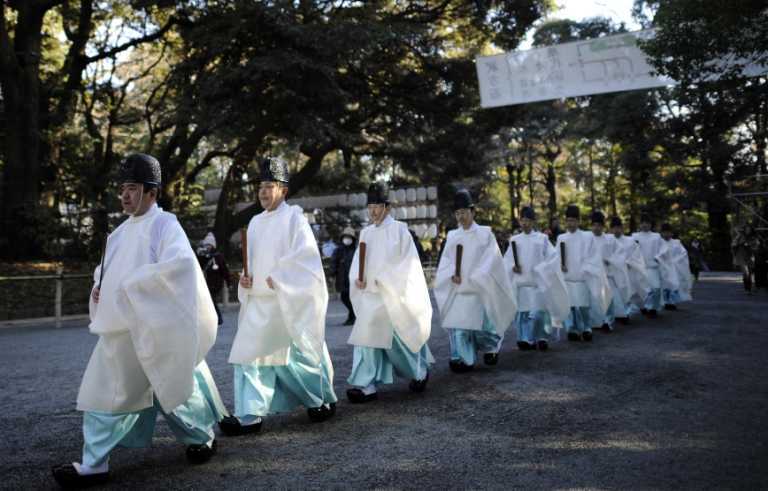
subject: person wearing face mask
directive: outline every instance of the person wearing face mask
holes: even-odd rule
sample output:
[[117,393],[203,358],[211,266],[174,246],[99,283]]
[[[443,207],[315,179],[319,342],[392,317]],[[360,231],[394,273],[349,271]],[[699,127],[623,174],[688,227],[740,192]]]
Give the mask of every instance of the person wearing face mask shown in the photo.
[[77,409],[83,412],[83,453],[81,462],[59,465],[53,469],[53,477],[64,489],[80,488],[103,483],[109,478],[109,457],[114,447],[145,447],[150,445],[158,413],[163,415],[177,439],[187,446],[186,455],[189,463],[198,464],[208,461],[215,452],[214,425],[227,414],[204,358],[214,343],[217,332],[217,316],[200,267],[186,235],[175,216],[158,208],[156,201],[161,181],[160,164],[153,156],[132,153],[122,162],[119,170],[120,198],[123,210],[129,217],[108,236],[102,264],[96,268],[90,302],[90,331],[99,337],[85,372],[77,399]]
[[350,288],[349,273],[356,248],[355,231],[350,227],[346,227],[343,231],[341,237],[341,246],[337,247],[334,252],[331,261],[331,273],[335,278],[335,288],[339,292],[341,301],[348,310],[348,316],[344,324],[346,327],[354,324],[356,319],[353,307],[350,298]]
[[[504,336],[516,313],[516,302],[509,279],[504,270],[503,259],[494,235],[490,227],[478,225],[474,220],[474,205],[471,194],[465,189],[461,189],[454,195],[454,212],[458,227],[448,233],[445,249],[437,268],[434,291],[442,327],[448,332],[451,350],[449,368],[456,373],[468,372],[474,368],[478,351],[482,353],[485,365],[496,365]],[[461,252],[460,265],[458,257],[460,246]]]
[[[424,273],[414,244],[406,224],[391,218],[387,186],[382,183],[374,183],[369,187],[367,195],[368,211],[371,224],[361,230],[358,245],[349,275],[352,286],[350,296],[357,317],[348,342],[354,346],[353,368],[347,382],[353,386],[346,393],[351,403],[364,403],[377,399],[377,386],[393,383],[395,374],[411,380],[408,388],[414,392],[424,392],[429,376],[429,367],[434,361],[427,344],[431,328],[432,308]],[[360,249],[365,243],[364,274],[360,275]]]
[[556,249],[560,256],[571,307],[571,311],[565,322],[568,341],[592,341],[591,312],[606,312],[610,303],[611,291],[605,271],[599,246],[592,233],[579,229],[580,211],[577,205],[569,205],[566,210],[566,232],[557,237]]
[[216,241],[212,232],[209,232],[203,240],[200,245],[197,252],[198,259],[206,279],[207,284],[215,306],[218,319],[218,324],[222,326],[223,320],[221,311],[216,301],[220,294],[225,282],[229,281],[230,273],[225,260],[224,255],[216,251]]
[[247,231],[247,275],[243,274],[239,281],[238,297],[241,304],[237,330],[228,361],[234,365],[234,383],[235,415],[220,422],[221,431],[230,437],[257,433],[261,427],[263,418],[271,414],[289,412],[300,406],[305,407],[311,422],[322,422],[334,416],[337,399],[333,389],[333,367],[325,340],[325,323],[328,295],[320,253],[311,228],[300,207],[287,204],[285,200],[288,192],[289,175],[286,163],[278,158],[267,158],[262,161],[258,197],[263,211],[251,219]]

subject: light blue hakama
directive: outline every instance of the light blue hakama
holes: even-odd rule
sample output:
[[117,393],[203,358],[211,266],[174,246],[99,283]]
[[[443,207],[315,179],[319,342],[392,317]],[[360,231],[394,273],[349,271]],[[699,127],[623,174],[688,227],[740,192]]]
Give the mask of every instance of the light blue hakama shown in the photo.
[[591,332],[590,311],[590,307],[588,306],[576,307],[572,306],[569,314],[564,322],[564,326],[567,332],[581,334],[585,332]]
[[115,447],[134,448],[150,447],[158,414],[162,415],[178,440],[185,445],[204,444],[212,442],[214,438],[214,425],[227,415],[217,389],[209,385],[214,382],[199,370],[195,370],[193,393],[187,401],[168,414],[164,411],[155,397],[153,406],[136,412],[114,413],[88,411],[83,414],[83,428],[84,442],[82,463],[91,467],[97,467],[108,461],[109,455]]
[[449,339],[451,351],[451,360],[461,360],[467,365],[474,365],[476,361],[476,353],[479,351],[483,353],[499,353],[503,339],[497,332],[495,327],[484,311],[483,318],[483,323],[480,330],[448,328]]
[[289,349],[287,365],[248,365],[234,364],[235,416],[242,421],[247,421],[272,414],[290,412],[298,407],[317,408],[325,404],[336,403],[338,400],[333,389],[332,365],[327,348],[324,344],[321,362],[318,366],[306,357],[296,345],[292,344]]
[[677,305],[680,301],[680,295],[678,290],[663,289],[663,305]]
[[361,346],[355,346],[353,352],[353,365],[351,373],[347,381],[350,385],[363,388],[373,385],[390,384],[394,383],[394,374],[410,380],[423,380],[427,375],[430,364],[435,362],[426,342],[418,352],[414,353],[408,349],[395,332],[393,336],[391,349],[376,348]]
[[516,315],[514,323],[517,329],[517,339],[532,345],[541,340],[550,342],[553,329],[552,328],[550,314],[544,310],[537,310],[535,311],[518,311]]
[[648,310],[654,310],[659,311],[662,307],[662,292],[660,288],[653,288],[646,297],[644,304],[644,308]]

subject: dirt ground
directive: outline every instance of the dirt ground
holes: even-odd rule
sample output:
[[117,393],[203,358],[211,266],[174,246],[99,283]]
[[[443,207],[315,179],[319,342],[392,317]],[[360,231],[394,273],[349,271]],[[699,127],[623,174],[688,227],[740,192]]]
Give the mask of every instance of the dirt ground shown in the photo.
[[[734,274],[710,274],[695,287],[696,300],[676,312],[664,312],[658,320],[639,319],[611,334],[597,334],[592,344],[560,342],[547,353],[517,351],[512,338],[505,345],[498,366],[460,375],[448,372],[448,337],[436,327],[429,342],[437,361],[426,393],[409,394],[406,380],[382,389],[379,401],[361,406],[347,404],[344,394],[352,359],[341,303],[333,302],[329,310],[327,336],[336,371],[335,384],[340,400],[336,418],[323,424],[311,424],[303,411],[268,419],[258,436],[219,439],[219,452],[209,464],[192,468],[186,464],[183,448],[160,421],[152,449],[115,451],[111,461],[112,489],[380,488],[475,489],[541,488],[552,489],[768,489],[768,373],[768,294],[745,295]],[[74,408],[80,379],[95,341],[81,322],[57,330],[50,326],[0,329],[0,489],[48,489],[56,486],[50,476],[50,465],[79,459],[81,444],[81,416]],[[232,408],[232,370],[226,360],[234,333],[236,312],[230,311],[208,360],[226,403]]]

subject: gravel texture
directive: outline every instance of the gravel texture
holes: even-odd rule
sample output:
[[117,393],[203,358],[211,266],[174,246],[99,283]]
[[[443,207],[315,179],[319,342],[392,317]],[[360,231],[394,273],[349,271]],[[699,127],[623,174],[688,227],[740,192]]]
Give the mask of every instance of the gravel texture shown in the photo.
[[[352,348],[345,343],[350,329],[343,326],[344,308],[336,301],[329,308],[327,338],[336,372],[335,385],[340,401],[336,418],[321,424],[310,424],[304,411],[267,419],[260,435],[219,439],[219,452],[209,464],[193,467],[186,464],[183,448],[160,421],[152,449],[117,449],[111,458],[112,489],[393,488],[702,489],[768,489],[767,414],[768,294],[745,295],[734,274],[709,274],[695,288],[696,301],[653,321],[640,318],[610,334],[597,333],[593,344],[559,342],[548,353],[518,352],[511,338],[503,348],[499,365],[460,375],[448,372],[448,336],[435,327],[429,344],[437,359],[426,393],[410,394],[405,380],[381,390],[379,401],[355,407],[345,401],[345,379],[351,368]],[[82,443],[80,414],[73,408],[81,376],[96,340],[79,321],[58,330],[50,326],[0,329],[0,489],[54,489],[50,466],[78,459]],[[226,403],[232,408],[232,370],[226,360],[235,331],[236,311],[228,311],[218,341],[208,360]]]

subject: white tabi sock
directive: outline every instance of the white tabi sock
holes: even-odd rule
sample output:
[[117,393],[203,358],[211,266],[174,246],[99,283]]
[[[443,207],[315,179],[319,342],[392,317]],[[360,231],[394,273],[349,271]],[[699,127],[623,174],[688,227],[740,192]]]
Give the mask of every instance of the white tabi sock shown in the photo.
[[370,384],[366,387],[362,388],[362,392],[366,395],[369,395],[377,392],[377,389],[375,384]]
[[75,468],[79,475],[86,475],[99,474],[108,472],[108,461],[106,461],[98,466],[93,467],[75,462],[72,463],[73,467]]
[[245,416],[241,418],[239,418],[242,426],[248,426],[258,424],[262,422],[262,418],[258,416],[248,415]]

